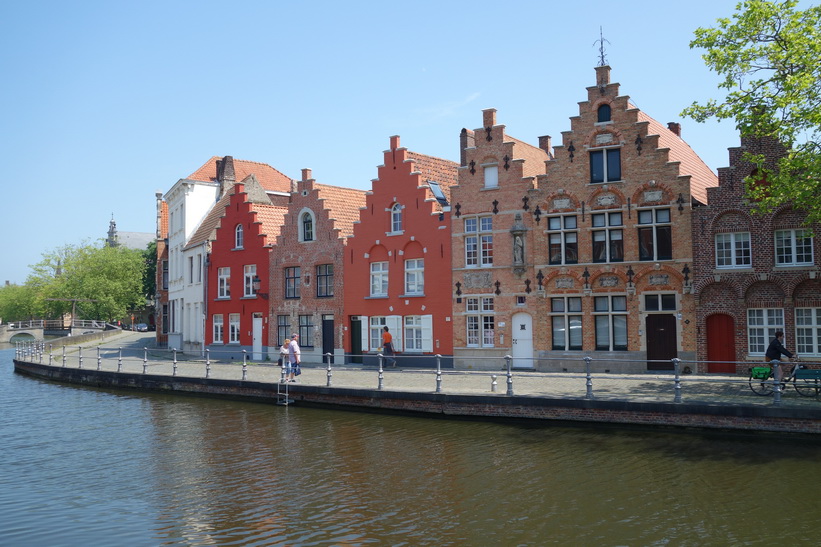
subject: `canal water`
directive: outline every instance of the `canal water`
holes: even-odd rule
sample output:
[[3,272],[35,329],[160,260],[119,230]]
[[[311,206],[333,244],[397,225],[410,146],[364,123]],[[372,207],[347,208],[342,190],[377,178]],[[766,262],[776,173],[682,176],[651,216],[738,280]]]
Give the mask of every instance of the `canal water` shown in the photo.
[[507,424],[314,409],[66,386],[13,374],[12,349],[2,349],[0,361],[0,546],[390,545],[661,545],[818,544],[821,530],[821,444],[769,435],[737,436],[663,430],[600,428],[521,423]]

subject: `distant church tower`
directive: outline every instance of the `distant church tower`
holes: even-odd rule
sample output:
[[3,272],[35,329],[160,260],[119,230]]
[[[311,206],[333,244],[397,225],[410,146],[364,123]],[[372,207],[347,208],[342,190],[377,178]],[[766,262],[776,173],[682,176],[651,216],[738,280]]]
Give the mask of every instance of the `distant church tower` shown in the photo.
[[109,225],[108,236],[106,242],[106,246],[111,247],[116,247],[119,245],[118,240],[116,224],[112,213],[112,218]]

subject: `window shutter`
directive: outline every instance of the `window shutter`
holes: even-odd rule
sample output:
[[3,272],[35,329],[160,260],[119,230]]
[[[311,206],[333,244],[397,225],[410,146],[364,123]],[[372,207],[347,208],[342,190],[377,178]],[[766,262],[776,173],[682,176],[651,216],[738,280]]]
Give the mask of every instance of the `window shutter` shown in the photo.
[[369,318],[366,316],[360,316],[361,332],[361,343],[362,351],[366,352],[370,350],[369,343],[370,326],[369,322]]
[[422,330],[422,351],[426,353],[432,353],[433,351],[432,317],[432,315],[421,316]]
[[389,329],[389,331],[392,335],[393,346],[395,351],[403,351],[403,317],[398,315],[386,316],[386,325]]

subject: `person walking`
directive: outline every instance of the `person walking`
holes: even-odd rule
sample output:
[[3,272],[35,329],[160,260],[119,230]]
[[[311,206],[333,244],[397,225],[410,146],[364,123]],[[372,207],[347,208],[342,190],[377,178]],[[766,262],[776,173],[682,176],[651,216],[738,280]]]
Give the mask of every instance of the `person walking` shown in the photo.
[[396,366],[396,360],[394,356],[395,354],[392,343],[392,337],[387,326],[384,326],[383,329],[382,339],[383,343],[383,353],[386,358],[386,361],[389,366],[394,367]]
[[295,376],[301,374],[301,371],[299,367],[301,362],[301,351],[298,342],[299,336],[297,333],[293,333],[290,343],[288,345],[288,353],[289,369],[288,377],[286,381],[291,382],[296,382]]
[[289,351],[288,347],[290,340],[286,337],[283,341],[279,351],[279,358],[278,362],[279,366],[283,368],[284,373],[283,373],[282,377],[285,378],[287,374],[290,367],[289,357]]
[[[793,354],[786,349],[783,345],[784,332],[779,330],[775,332],[775,336],[765,353],[765,361],[769,362],[773,360],[780,360],[782,354],[789,358],[793,358]],[[776,366],[775,379],[777,382],[781,382],[784,372],[783,368]]]

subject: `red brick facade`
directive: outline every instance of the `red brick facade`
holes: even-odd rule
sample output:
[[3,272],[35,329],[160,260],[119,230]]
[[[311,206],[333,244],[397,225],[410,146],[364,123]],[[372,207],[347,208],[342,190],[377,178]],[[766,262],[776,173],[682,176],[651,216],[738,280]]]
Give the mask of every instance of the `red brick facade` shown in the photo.
[[[730,166],[719,169],[719,187],[709,189],[709,206],[697,208],[694,213],[693,240],[703,242],[697,248],[694,283],[697,311],[698,359],[708,361],[708,372],[744,373],[751,364],[761,363],[765,349],[777,329],[785,331],[785,347],[806,357],[821,357],[821,282],[818,238],[801,238],[803,215],[787,206],[767,215],[754,213],[752,204],[744,198],[746,177],[753,175],[755,167],[744,159],[745,152],[764,155],[772,169],[776,159],[786,154],[783,146],[773,139],[742,138],[741,147],[729,149]],[[820,233],[817,225],[813,232]]]
[[400,146],[398,135],[390,138],[390,149],[384,152],[384,164],[378,167],[378,173],[348,244],[345,257],[345,280],[346,348],[355,361],[362,362],[380,351],[382,327],[388,326],[393,338],[393,345],[401,354],[398,359],[401,366],[435,366],[431,356],[438,354],[446,357],[444,365],[449,366],[452,353],[450,238],[451,213],[449,203],[451,188],[456,179],[457,163],[412,152]]

